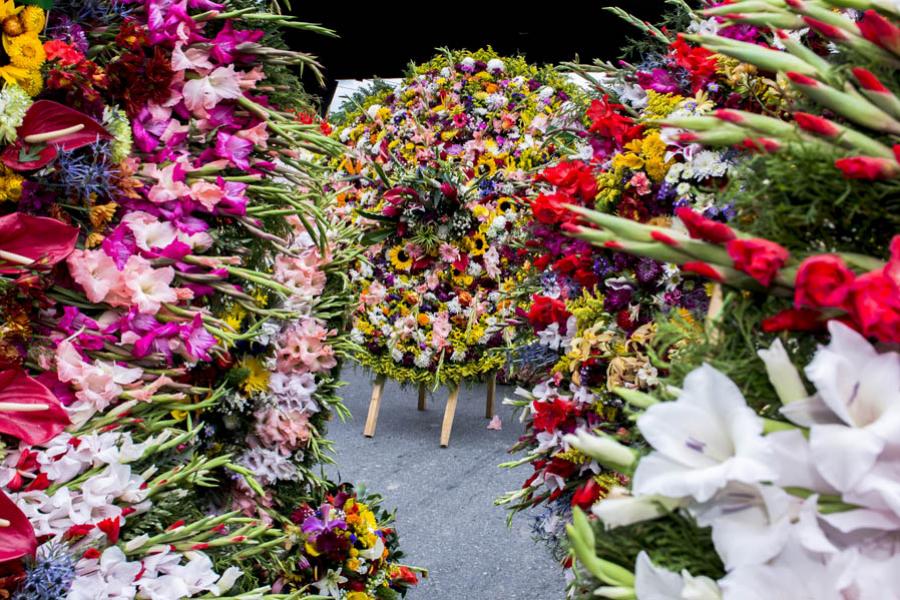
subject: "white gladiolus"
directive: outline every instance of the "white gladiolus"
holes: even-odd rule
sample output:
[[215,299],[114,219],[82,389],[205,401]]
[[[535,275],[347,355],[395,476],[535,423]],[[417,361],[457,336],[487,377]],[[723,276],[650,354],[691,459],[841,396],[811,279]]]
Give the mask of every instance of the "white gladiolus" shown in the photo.
[[769,379],[776,391],[781,402],[786,405],[792,402],[807,398],[808,394],[798,371],[791,361],[780,339],[776,340],[768,349],[759,350],[757,354],[764,362]]

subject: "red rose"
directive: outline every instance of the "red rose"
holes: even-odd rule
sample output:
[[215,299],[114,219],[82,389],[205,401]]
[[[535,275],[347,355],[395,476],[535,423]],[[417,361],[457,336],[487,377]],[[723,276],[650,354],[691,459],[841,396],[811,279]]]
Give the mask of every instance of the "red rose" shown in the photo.
[[736,238],[734,231],[726,224],[714,221],[705,217],[688,207],[680,207],[676,209],[676,215],[683,223],[688,230],[689,234],[692,238],[699,239],[717,244],[723,244]]
[[560,398],[556,398],[549,402],[533,402],[532,406],[535,411],[533,422],[533,429],[538,432],[554,432],[568,419],[573,406],[572,402]]
[[563,194],[554,193],[556,194],[540,194],[538,197],[531,200],[531,205],[532,211],[536,219],[542,223],[549,225],[554,225],[562,221],[568,212],[562,204],[577,204],[574,199]]
[[581,286],[585,288],[591,288],[599,282],[598,276],[589,268],[578,268],[573,275],[574,280]]
[[855,322],[861,327],[863,334],[883,342],[900,343],[900,287],[886,273],[886,268],[859,276],[852,284],[849,296],[850,312]]
[[540,174],[539,178],[557,187],[559,192],[567,195],[574,196],[586,201],[593,200],[597,194],[597,183],[589,165],[580,161],[567,161],[546,169]]
[[589,510],[600,497],[602,489],[600,485],[593,479],[589,479],[586,483],[578,488],[573,495],[571,503],[572,507],[577,506],[583,510]]
[[789,256],[788,250],[771,241],[759,238],[735,239],[727,243],[726,250],[734,262],[734,268],[749,275],[765,286],[769,286],[777,273],[784,265]]
[[552,254],[544,254],[534,259],[534,265],[537,270],[542,271],[549,265],[553,258]]
[[836,255],[826,254],[806,258],[800,265],[796,276],[794,302],[797,307],[821,308],[832,307],[844,307],[851,286],[856,276],[846,265],[842,258]]
[[783,331],[816,331],[824,328],[824,320],[822,315],[818,311],[806,309],[786,309],[771,317],[764,319],[761,324],[762,330],[768,333],[773,333]]
[[559,300],[539,295],[535,295],[533,304],[527,315],[528,320],[536,332],[544,329],[554,322],[558,323],[563,329],[570,315],[566,308],[565,303]]

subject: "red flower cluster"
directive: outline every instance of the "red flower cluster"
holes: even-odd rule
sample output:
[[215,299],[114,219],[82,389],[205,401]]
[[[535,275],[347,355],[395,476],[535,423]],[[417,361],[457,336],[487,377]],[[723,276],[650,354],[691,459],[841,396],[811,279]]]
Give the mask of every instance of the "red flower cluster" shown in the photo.
[[692,91],[695,93],[704,88],[712,79],[716,73],[717,63],[714,53],[704,48],[691,46],[679,35],[676,41],[670,45],[670,55],[675,61],[677,65],[687,70],[691,76]]
[[604,95],[602,99],[594,99],[585,113],[590,123],[589,131],[601,137],[615,140],[620,147],[640,134],[641,127],[635,125],[632,119],[624,115],[624,105],[608,102],[608,95]]
[[536,402],[532,403],[535,413],[533,421],[533,429],[537,432],[555,432],[559,430],[561,425],[572,416],[573,402],[558,397],[548,402]]
[[564,331],[566,323],[570,315],[564,302],[560,300],[536,294],[533,298],[534,301],[527,315],[528,320],[536,332],[544,329],[554,322],[558,323],[562,331]]
[[593,201],[598,192],[597,183],[592,168],[587,163],[580,161],[566,161],[545,169],[538,175],[538,179],[554,185],[561,194],[575,197],[587,203]]
[[789,251],[775,242],[759,238],[733,239],[727,243],[726,249],[733,262],[734,268],[751,276],[764,286],[768,287],[779,271],[784,265],[789,257]]
[[796,307],[816,310],[839,309],[848,313],[852,324],[865,335],[883,342],[900,343],[900,234],[891,241],[891,256],[886,266],[859,276],[849,269],[841,257],[829,254],[809,257],[801,263],[796,277],[794,302]]

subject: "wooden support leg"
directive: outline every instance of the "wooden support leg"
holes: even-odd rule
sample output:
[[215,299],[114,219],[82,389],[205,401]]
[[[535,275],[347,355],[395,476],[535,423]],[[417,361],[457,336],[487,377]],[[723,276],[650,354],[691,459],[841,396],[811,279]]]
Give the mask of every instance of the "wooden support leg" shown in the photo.
[[374,383],[368,413],[364,430],[364,436],[372,438],[375,432],[385,380],[384,375],[378,375]]
[[440,443],[440,447],[447,447],[449,443],[459,392],[459,385],[457,384],[450,392],[444,414],[441,432]]
[[486,405],[485,418],[492,419],[494,415],[494,403],[496,388],[496,372],[492,372],[488,377],[487,384]]
[[426,410],[426,385],[420,382],[418,390],[418,410],[422,411]]

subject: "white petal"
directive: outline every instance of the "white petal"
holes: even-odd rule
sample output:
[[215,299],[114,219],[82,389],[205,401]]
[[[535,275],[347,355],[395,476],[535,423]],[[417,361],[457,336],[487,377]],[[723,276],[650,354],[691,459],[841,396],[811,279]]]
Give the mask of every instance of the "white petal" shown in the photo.
[[808,394],[799,373],[787,353],[780,339],[776,339],[769,349],[758,350],[757,354],[764,362],[769,379],[776,391],[782,403],[786,405],[806,398]]
[[665,569],[657,567],[652,563],[646,552],[641,551],[636,559],[635,572],[635,590],[638,600],[671,600],[680,596],[683,585],[682,577]]
[[812,428],[810,432],[810,447],[813,461],[822,477],[841,492],[849,491],[872,469],[879,454],[884,447],[884,442],[872,433],[865,430],[835,425],[820,425]]

